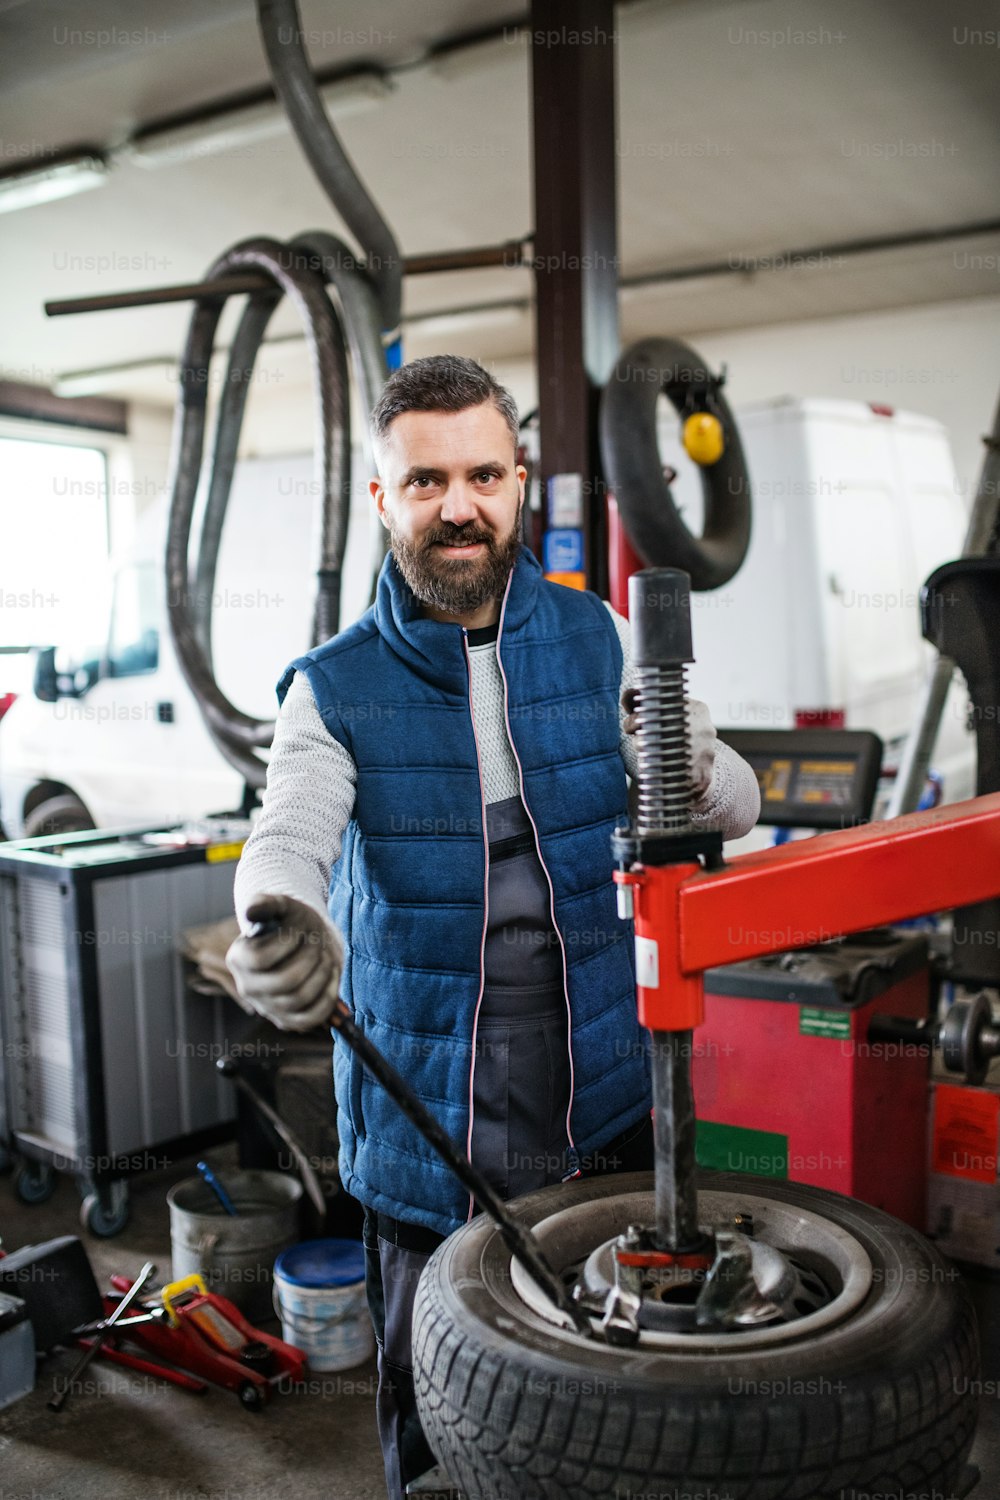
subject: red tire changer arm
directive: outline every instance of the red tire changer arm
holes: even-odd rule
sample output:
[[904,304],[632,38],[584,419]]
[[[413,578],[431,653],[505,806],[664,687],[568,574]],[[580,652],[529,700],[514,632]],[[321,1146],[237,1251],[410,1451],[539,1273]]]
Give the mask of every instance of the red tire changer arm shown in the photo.
[[677,570],[643,570],[631,578],[629,602],[637,680],[639,799],[636,822],[613,835],[620,913],[634,917],[639,1020],[651,1035],[656,1156],[656,1224],[648,1264],[706,1252],[697,1214],[694,1105],[691,1084],[691,1033],[704,1020],[703,971],[795,946],[795,935],[808,931],[822,940],[993,897],[1000,893],[1000,793],[857,828],[845,829],[722,862],[720,835],[693,829],[689,821],[688,742],[684,703],[684,664],[692,660],[688,577]]

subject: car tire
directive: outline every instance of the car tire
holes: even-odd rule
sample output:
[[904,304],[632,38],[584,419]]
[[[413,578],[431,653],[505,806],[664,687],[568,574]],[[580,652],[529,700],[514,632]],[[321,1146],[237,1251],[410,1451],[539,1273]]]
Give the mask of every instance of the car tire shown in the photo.
[[[576,1500],[581,1497],[714,1495],[731,1500],[841,1500],[852,1494],[952,1494],[973,1440],[977,1414],[978,1343],[972,1304],[959,1275],[921,1235],[874,1208],[817,1188],[732,1174],[702,1174],[701,1189],[770,1202],[776,1216],[789,1211],[862,1248],[869,1270],[851,1312],[810,1335],[738,1348],[744,1331],[715,1334],[696,1348],[617,1347],[554,1325],[519,1297],[511,1272],[511,1253],[484,1214],[448,1238],[427,1264],[418,1288],[412,1329],[417,1404],[428,1442],[449,1477],[471,1500]],[[606,1213],[617,1196],[652,1192],[652,1173],[565,1184],[526,1196],[510,1205],[522,1223],[538,1226],[565,1208]]]

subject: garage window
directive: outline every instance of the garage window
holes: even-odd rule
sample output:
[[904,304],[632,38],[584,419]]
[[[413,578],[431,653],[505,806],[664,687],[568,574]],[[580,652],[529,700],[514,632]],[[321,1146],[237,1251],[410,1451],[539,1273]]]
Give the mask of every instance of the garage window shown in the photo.
[[103,639],[106,632],[107,601],[105,587],[108,552],[107,462],[105,453],[98,448],[0,437],[0,492],[3,496],[3,558],[0,573],[0,644],[11,646],[70,644],[83,648]]

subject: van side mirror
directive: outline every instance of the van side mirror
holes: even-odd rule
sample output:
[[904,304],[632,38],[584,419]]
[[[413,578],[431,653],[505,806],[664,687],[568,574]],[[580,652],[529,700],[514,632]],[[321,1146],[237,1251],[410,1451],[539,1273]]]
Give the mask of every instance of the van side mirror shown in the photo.
[[39,649],[36,654],[33,682],[33,690],[36,698],[44,702],[55,703],[59,696],[57,676],[55,665],[55,646],[48,646]]

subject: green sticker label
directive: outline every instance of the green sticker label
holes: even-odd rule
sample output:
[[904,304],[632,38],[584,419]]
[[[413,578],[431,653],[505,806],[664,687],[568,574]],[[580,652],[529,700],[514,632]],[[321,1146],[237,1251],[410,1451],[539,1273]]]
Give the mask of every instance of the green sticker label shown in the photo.
[[850,1013],[829,1009],[802,1006],[800,1010],[799,1034],[841,1039],[851,1037],[851,1017]]
[[714,1170],[739,1172],[787,1180],[789,1160],[788,1138],[785,1134],[751,1129],[698,1119],[696,1130],[696,1158],[699,1166]]

